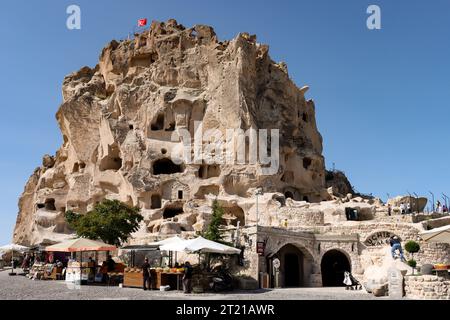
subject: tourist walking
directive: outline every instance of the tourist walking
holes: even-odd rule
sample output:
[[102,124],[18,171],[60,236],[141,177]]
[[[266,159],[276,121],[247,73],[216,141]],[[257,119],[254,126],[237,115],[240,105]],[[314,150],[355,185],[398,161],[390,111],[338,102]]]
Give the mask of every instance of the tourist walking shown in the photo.
[[150,266],[148,258],[145,258],[144,264],[142,265],[143,277],[143,291],[152,290],[151,283],[151,279]]
[[398,250],[400,254],[400,257],[401,261],[405,261],[402,248],[400,239],[396,236],[394,236],[390,238],[391,254],[394,259],[396,259],[396,251]]
[[192,281],[193,269],[190,263],[189,262],[185,262],[184,269],[185,267],[185,272],[183,278],[183,285],[184,293],[187,294],[191,293],[192,289]]

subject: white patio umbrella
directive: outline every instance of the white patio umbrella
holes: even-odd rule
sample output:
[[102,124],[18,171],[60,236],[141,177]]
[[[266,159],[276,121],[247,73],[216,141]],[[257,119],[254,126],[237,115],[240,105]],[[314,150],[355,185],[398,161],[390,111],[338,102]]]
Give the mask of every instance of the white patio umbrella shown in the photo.
[[160,246],[160,250],[165,251],[170,251],[187,252],[194,253],[192,252],[205,253],[210,253],[233,254],[240,254],[242,250],[211,241],[206,239],[202,237],[197,237],[199,238],[189,240],[185,240],[181,242],[175,243],[171,243],[164,245]]
[[450,245],[450,225],[446,225],[448,226],[445,226],[426,231],[422,232],[419,234],[423,240],[431,242],[445,243],[449,243]]
[[173,244],[182,243],[187,240],[185,240],[177,236],[169,238],[163,240],[147,244],[150,246],[159,246]]
[[11,274],[14,274],[14,252],[20,252],[22,253],[28,250],[29,250],[29,248],[21,245],[13,244],[10,244],[0,247],[0,252],[6,253],[11,252],[11,264],[12,270]]
[[[160,247],[164,245],[174,245],[183,243],[187,240],[180,238],[179,236],[176,236],[169,238],[150,244],[152,245],[156,245]],[[175,252],[175,261],[176,263],[178,259],[177,255],[177,251],[173,251]],[[172,251],[174,250],[170,250],[168,251]]]

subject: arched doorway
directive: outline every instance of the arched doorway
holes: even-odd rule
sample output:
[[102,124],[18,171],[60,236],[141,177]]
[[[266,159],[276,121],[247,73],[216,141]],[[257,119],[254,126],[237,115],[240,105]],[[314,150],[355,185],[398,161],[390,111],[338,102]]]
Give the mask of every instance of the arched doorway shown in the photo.
[[283,247],[274,255],[270,258],[272,262],[275,258],[280,260],[279,274],[275,270],[271,270],[271,282],[273,288],[277,283],[279,287],[289,288],[300,287],[304,287],[308,285],[311,266],[311,258],[300,250],[298,247],[292,244],[288,244]]
[[345,286],[343,282],[344,280],[344,272],[346,271],[351,272],[351,265],[349,260],[346,255],[342,252],[338,250],[330,250],[324,254],[321,264],[322,282],[324,287],[336,287]]

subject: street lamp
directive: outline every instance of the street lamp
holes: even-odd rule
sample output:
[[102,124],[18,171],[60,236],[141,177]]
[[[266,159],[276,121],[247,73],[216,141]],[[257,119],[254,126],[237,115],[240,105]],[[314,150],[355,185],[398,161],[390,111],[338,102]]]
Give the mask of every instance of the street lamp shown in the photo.
[[259,201],[259,196],[264,194],[262,188],[257,188],[256,193],[255,191],[256,199],[256,227],[258,227],[259,215],[259,206],[258,199]]
[[431,191],[430,191],[429,192],[432,196],[432,213],[436,212],[435,211],[434,195]]

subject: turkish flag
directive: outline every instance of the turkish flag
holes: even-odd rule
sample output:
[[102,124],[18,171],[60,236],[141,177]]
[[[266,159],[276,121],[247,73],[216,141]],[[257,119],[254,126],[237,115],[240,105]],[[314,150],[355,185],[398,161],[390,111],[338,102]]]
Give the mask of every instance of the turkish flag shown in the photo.
[[146,19],[142,19],[138,20],[138,26],[141,27],[142,27],[147,25],[147,19],[145,18]]

